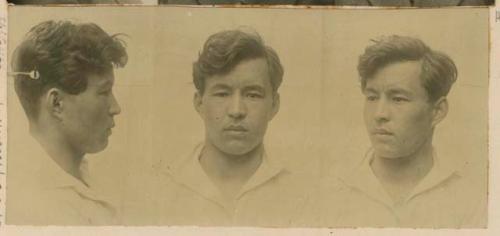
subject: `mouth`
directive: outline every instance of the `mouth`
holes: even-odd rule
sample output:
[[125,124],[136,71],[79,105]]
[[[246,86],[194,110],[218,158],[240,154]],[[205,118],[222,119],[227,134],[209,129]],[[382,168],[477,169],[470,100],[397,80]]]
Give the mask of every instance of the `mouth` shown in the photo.
[[243,126],[239,125],[233,125],[226,127],[224,130],[224,131],[236,133],[244,133],[249,131]]
[[391,136],[395,134],[385,129],[375,129],[372,133],[373,135],[380,136]]
[[115,125],[114,121],[107,130],[108,135],[109,137],[112,133],[112,129],[116,126]]

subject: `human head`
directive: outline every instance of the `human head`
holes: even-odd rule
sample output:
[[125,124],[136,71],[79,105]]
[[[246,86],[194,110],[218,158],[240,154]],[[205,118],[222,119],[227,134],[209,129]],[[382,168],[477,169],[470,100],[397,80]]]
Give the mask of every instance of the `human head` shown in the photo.
[[360,78],[363,91],[368,80],[381,69],[390,64],[399,62],[410,61],[421,61],[421,73],[420,77],[422,85],[427,91],[429,98],[429,102],[434,102],[442,97],[446,97],[457,77],[457,69],[453,61],[445,54],[431,49],[422,41],[416,38],[404,36],[392,35],[393,36],[383,37],[378,40],[373,40],[376,43],[366,48],[364,54],[360,56],[358,66],[358,71]]
[[[120,109],[111,90],[114,80],[113,67],[123,67],[127,61],[127,55],[123,42],[115,35],[110,36],[96,24],[90,23],[76,23],[69,21],[45,21],[33,27],[27,34],[14,53],[12,64],[16,92],[31,124],[38,124],[41,114],[45,112],[53,123],[57,123],[58,131],[68,143],[83,152],[95,152],[103,149],[107,144],[107,137],[110,129],[113,125],[112,117],[119,113]],[[40,76],[32,78],[24,73],[35,71]]]
[[432,50],[419,39],[402,36],[389,36],[376,41],[373,45],[366,48],[365,53],[359,58],[358,70],[361,80],[362,90],[366,97],[365,108],[365,121],[375,152],[380,156],[391,158],[409,156],[419,151],[424,147],[430,147],[434,128],[447,114],[448,106],[446,97],[457,77],[457,70],[453,61],[445,54]]
[[264,58],[268,65],[269,77],[274,92],[276,92],[281,84],[284,72],[282,65],[278,56],[274,49],[265,45],[260,35],[250,29],[232,30],[222,31],[212,35],[206,41],[197,61],[193,65],[193,81],[196,88],[200,95],[204,93],[206,78],[216,75],[222,75],[227,73],[242,61],[259,58]]
[[279,109],[279,95],[277,91],[282,81],[283,71],[279,58],[274,50],[265,45],[263,41],[257,33],[240,30],[230,30],[217,33],[208,38],[198,59],[193,66],[193,80],[197,90],[194,100],[195,107],[205,123],[206,141],[221,151],[234,156],[240,156],[248,153],[260,146],[266,131],[268,122],[272,119]]

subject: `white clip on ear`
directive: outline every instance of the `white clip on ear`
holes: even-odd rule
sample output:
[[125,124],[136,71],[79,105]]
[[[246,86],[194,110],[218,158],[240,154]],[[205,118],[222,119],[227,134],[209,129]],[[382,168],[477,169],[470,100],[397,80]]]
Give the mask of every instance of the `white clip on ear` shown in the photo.
[[30,77],[32,79],[36,80],[40,78],[40,75],[38,71],[36,70],[34,70],[30,72],[10,72],[9,75],[11,76],[22,75],[26,75]]

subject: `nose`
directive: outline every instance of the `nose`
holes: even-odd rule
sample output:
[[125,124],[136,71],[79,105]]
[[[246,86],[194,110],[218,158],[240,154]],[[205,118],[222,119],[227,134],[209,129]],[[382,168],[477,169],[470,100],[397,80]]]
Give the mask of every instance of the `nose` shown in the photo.
[[242,95],[237,94],[232,97],[228,110],[228,116],[234,119],[241,119],[245,117],[247,113],[246,105],[245,104],[241,96]]
[[116,99],[113,93],[111,96],[111,103],[109,113],[112,115],[117,115],[121,113],[121,108]]
[[375,116],[376,117],[374,117],[377,122],[386,122],[390,120],[390,109],[389,104],[385,98],[380,98],[376,105]]

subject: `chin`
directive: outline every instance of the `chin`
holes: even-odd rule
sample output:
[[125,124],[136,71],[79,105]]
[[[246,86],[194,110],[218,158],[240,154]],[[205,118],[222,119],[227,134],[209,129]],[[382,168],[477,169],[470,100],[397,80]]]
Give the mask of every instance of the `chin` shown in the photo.
[[376,156],[387,159],[397,159],[405,156],[401,151],[392,149],[393,148],[381,147],[374,147],[374,152]]
[[106,138],[106,140],[97,144],[95,144],[91,147],[87,149],[87,153],[94,154],[92,153],[97,153],[103,151],[108,145],[108,141]]
[[401,158],[403,158],[403,156],[398,155],[382,154],[378,154],[377,152],[377,157],[389,160],[395,160]]
[[377,156],[386,159],[393,159],[391,160],[399,159],[403,159],[407,157],[412,155],[412,152],[405,150],[375,150],[376,157]]
[[258,145],[253,145],[238,143],[230,143],[228,144],[227,144],[219,146],[219,149],[223,152],[232,155],[239,156],[244,155],[254,150],[257,146]]

